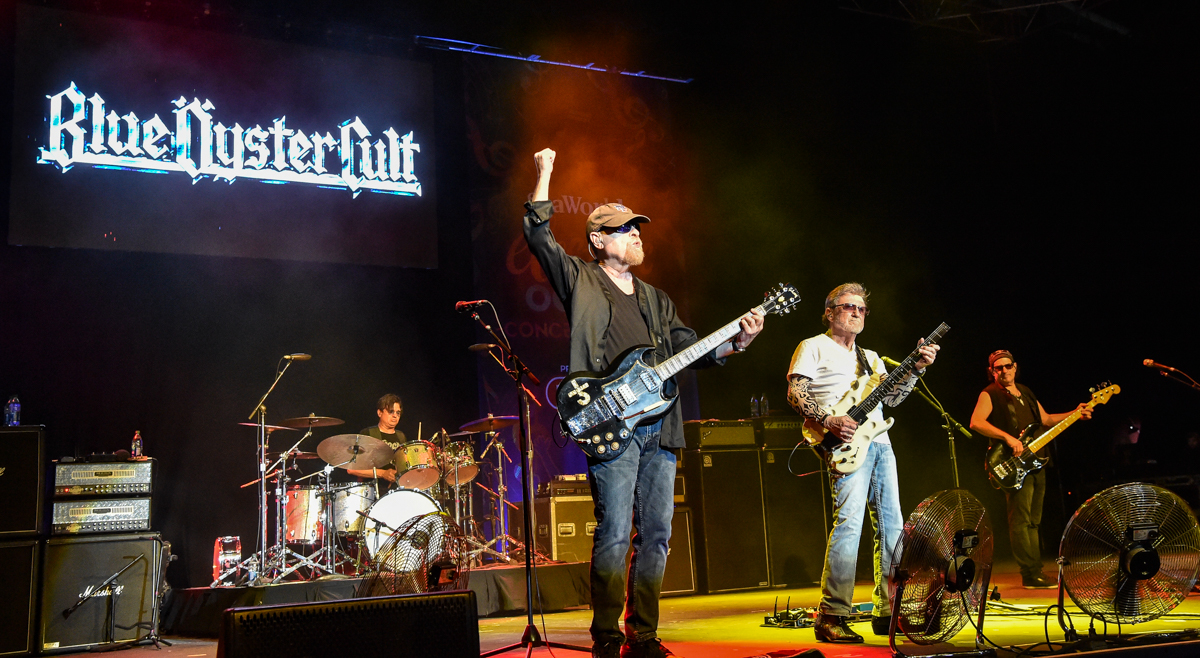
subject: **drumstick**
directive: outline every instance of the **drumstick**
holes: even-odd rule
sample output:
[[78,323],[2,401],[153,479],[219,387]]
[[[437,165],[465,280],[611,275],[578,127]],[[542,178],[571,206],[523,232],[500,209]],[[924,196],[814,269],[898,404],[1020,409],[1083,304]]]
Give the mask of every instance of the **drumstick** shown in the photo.
[[421,422],[419,421],[418,427],[418,431],[417,440],[420,441],[421,437]]

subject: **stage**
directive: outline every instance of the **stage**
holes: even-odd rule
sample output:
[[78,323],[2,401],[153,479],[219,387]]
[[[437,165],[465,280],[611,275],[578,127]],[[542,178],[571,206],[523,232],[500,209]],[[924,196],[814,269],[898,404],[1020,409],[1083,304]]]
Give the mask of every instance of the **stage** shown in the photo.
[[[786,629],[762,627],[763,616],[771,614],[777,595],[781,607],[790,596],[791,607],[815,606],[821,593],[817,587],[763,590],[727,594],[672,597],[661,599],[660,635],[671,651],[684,658],[745,658],[761,656],[790,656],[814,647],[827,656],[890,656],[887,638],[870,635],[870,623],[855,624],[854,629],[867,638],[862,645],[834,645],[815,642],[812,629]],[[993,577],[1004,603],[1030,607],[1028,614],[990,608],[983,628],[989,640],[1008,649],[997,653],[1002,656],[1014,655],[1012,647],[1024,648],[1047,640],[1044,628],[1049,628],[1049,640],[1061,644],[1064,635],[1052,616],[1045,627],[1044,610],[1055,602],[1057,590],[1029,590],[1022,588],[1014,565],[1000,564],[1001,572]],[[588,631],[592,611],[584,606],[534,616],[544,639],[590,647]],[[481,648],[487,652],[519,641],[526,622],[523,611],[479,619]],[[1170,633],[1200,627],[1200,598],[1193,596],[1165,617],[1134,627],[1122,627],[1123,634]],[[157,650],[153,647],[139,647],[124,655],[207,657],[216,655],[216,639],[183,639],[164,633],[176,645]],[[898,646],[907,655],[924,655],[974,649],[974,631],[969,625],[949,643],[923,647],[904,641]],[[1153,655],[1157,658],[1198,655],[1200,644],[1155,645]],[[1068,610],[1072,612],[1076,628],[1085,636],[1089,620],[1068,602]],[[869,601],[871,585],[862,582],[856,589],[856,601]],[[556,650],[558,656],[578,655],[568,651]],[[544,648],[533,655],[551,655]],[[1116,627],[1109,628],[1115,638]],[[1035,650],[1046,650],[1045,644]]]

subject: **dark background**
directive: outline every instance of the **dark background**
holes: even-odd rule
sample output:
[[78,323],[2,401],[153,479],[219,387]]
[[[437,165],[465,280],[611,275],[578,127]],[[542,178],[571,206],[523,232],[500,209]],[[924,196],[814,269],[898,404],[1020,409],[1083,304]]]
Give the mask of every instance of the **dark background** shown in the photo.
[[[685,174],[682,242],[665,244],[646,234],[648,259],[683,254],[689,275],[687,320],[703,334],[746,310],[749,298],[778,281],[792,281],[805,299],[798,314],[768,320],[765,334],[725,368],[699,375],[701,417],[729,419],[747,415],[750,396],[766,394],[775,410],[784,407],[784,373],[796,342],[822,330],[818,319],[825,292],[845,280],[859,280],[874,292],[862,344],[899,360],[942,320],[953,327],[927,380],[950,413],[965,424],[982,385],[988,352],[1009,348],[1049,412],[1061,412],[1088,398],[1087,388],[1107,379],[1122,386],[1122,394],[1058,440],[1066,503],[1048,497],[1045,544],[1054,553],[1063,518],[1097,487],[1129,477],[1195,471],[1183,437],[1196,429],[1195,394],[1139,365],[1144,357],[1197,372],[1190,310],[1197,293],[1194,259],[1195,112],[1196,8],[1191,2],[1111,2],[1102,7],[1126,34],[1062,24],[998,42],[843,10],[830,3],[767,3],[706,14],[691,6],[603,3],[602,7],[368,2],[331,10],[309,2],[111,3],[105,11],[161,22],[380,54],[403,54],[416,34],[474,41],[555,60],[606,65],[694,79],[668,89],[684,154],[676,164]],[[22,395],[24,422],[46,424],[54,455],[123,448],[136,428],[161,461],[166,503],[156,510],[156,527],[185,550],[171,578],[175,584],[204,585],[212,537],[230,532],[227,516],[252,520],[253,495],[230,487],[252,477],[253,434],[234,427],[269,383],[276,358],[297,350],[317,356],[291,369],[269,409],[274,419],[314,412],[348,419],[348,432],[375,421],[368,400],[391,388],[427,421],[448,426],[478,414],[476,360],[460,348],[476,336],[450,309],[450,301],[473,298],[467,212],[452,181],[464,178],[465,156],[448,147],[464,134],[459,56],[436,56],[440,268],[432,271],[0,246],[0,388]],[[936,413],[915,397],[893,412],[904,510],[952,483],[945,436]],[[1139,472],[1110,473],[1109,437],[1131,414],[1142,421],[1141,455],[1158,461]],[[963,484],[983,499],[1001,536],[1003,501],[981,481],[982,440],[957,442]],[[173,512],[173,504],[203,497],[207,514]],[[11,12],[4,25],[5,62],[11,62]],[[0,110],[9,119],[12,83],[5,82]]]

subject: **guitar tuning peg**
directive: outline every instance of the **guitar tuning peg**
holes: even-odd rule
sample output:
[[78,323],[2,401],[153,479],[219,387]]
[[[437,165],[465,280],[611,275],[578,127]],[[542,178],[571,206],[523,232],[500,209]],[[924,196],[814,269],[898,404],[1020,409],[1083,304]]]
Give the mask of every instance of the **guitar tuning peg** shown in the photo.
[[1092,394],[1096,393],[1097,389],[1096,387],[1093,387],[1089,388],[1089,393],[1093,393]]

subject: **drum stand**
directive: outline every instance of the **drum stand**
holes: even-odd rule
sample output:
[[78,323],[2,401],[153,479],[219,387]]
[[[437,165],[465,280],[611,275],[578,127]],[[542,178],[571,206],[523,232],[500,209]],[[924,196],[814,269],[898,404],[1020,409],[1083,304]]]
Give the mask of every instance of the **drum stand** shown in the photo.
[[[480,456],[481,461],[491,448],[495,446],[497,454],[497,466],[498,484],[495,496],[499,503],[497,509],[495,522],[498,527],[498,533],[494,527],[492,540],[483,545],[489,553],[501,555],[508,563],[513,561],[512,554],[524,549],[522,543],[514,538],[509,533],[507,507],[511,506],[505,496],[507,489],[504,473],[504,461],[511,463],[512,459],[508,456],[498,432],[490,431],[486,434],[489,438],[489,442]],[[496,549],[490,550],[494,544]]]

